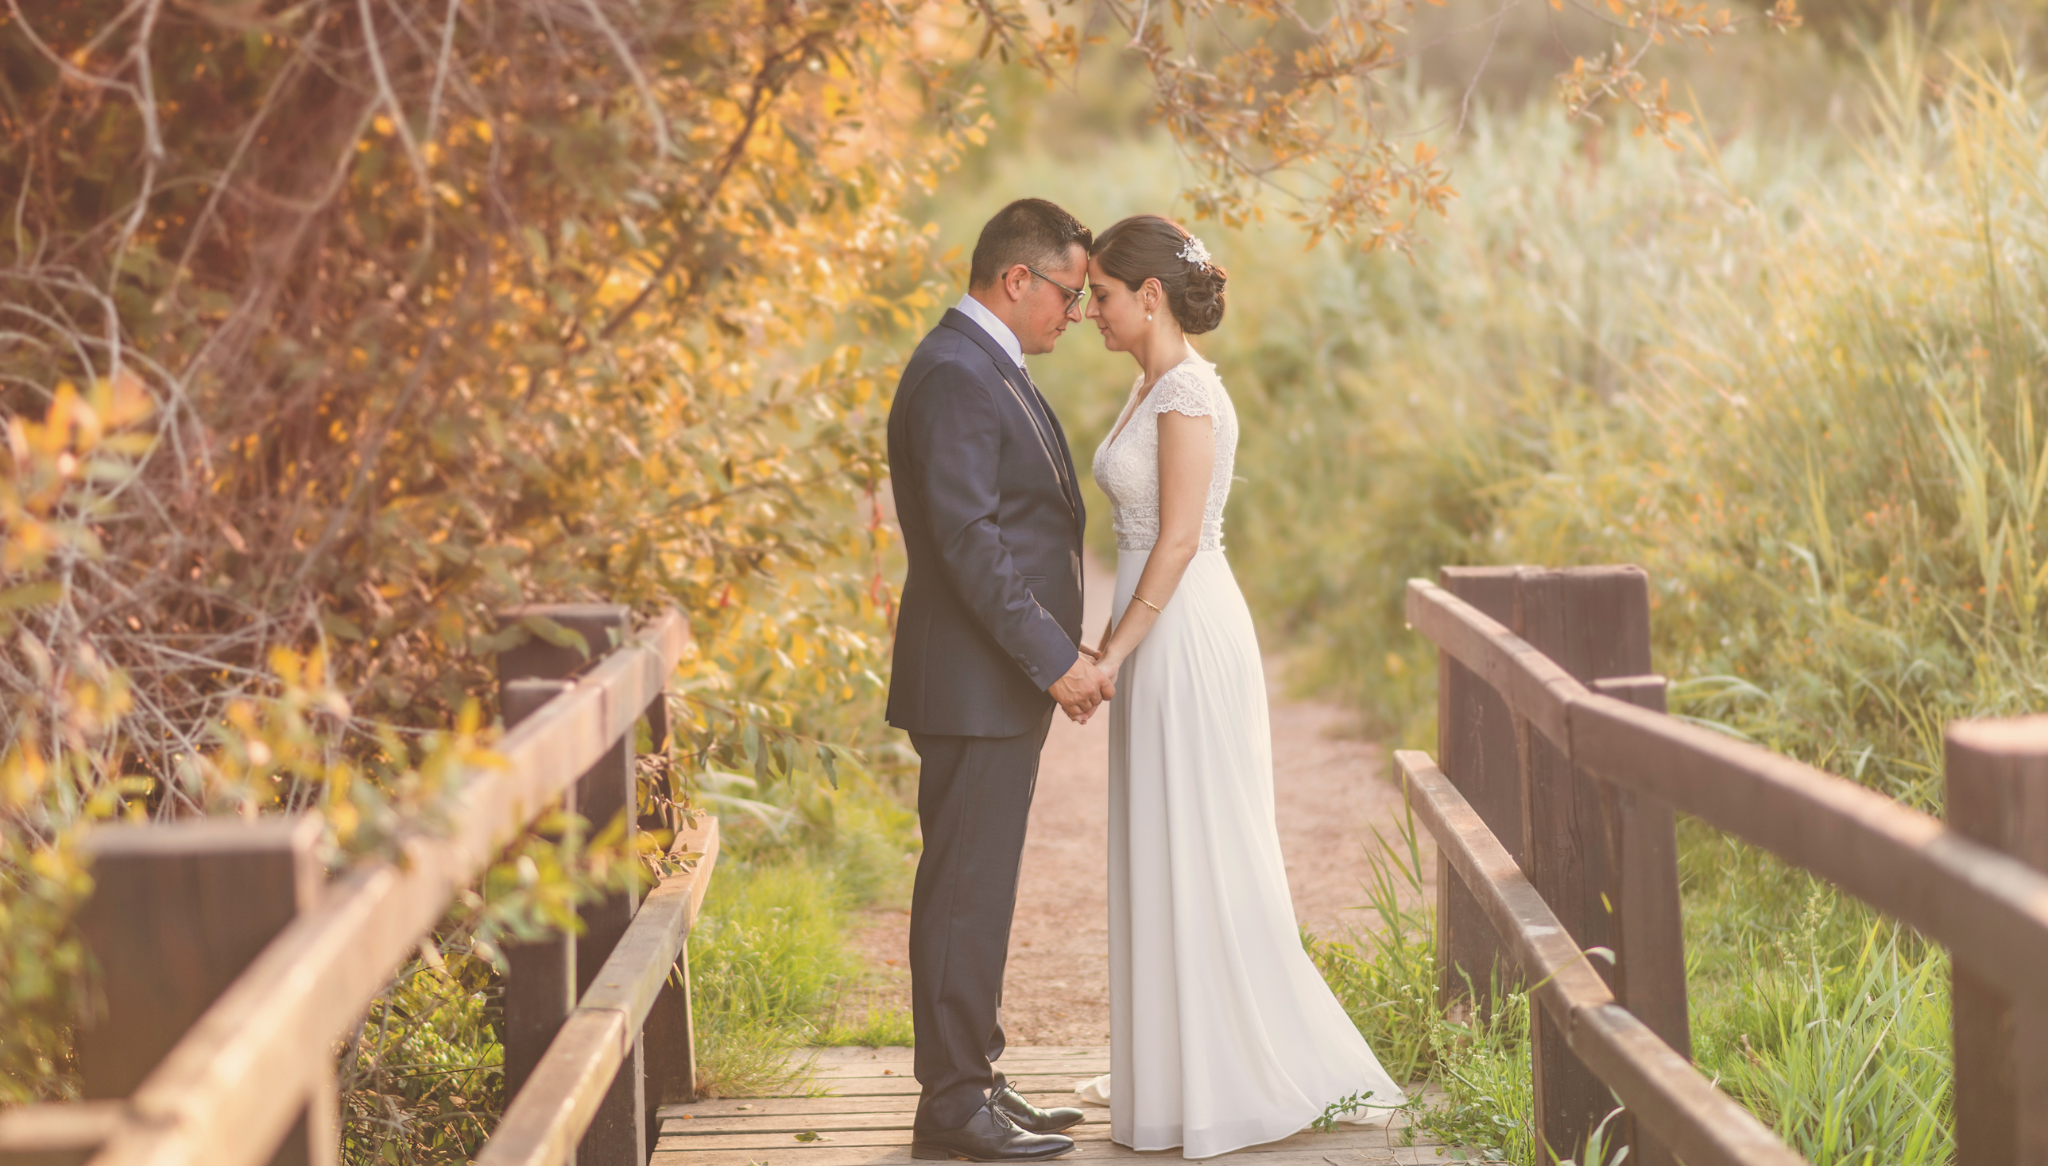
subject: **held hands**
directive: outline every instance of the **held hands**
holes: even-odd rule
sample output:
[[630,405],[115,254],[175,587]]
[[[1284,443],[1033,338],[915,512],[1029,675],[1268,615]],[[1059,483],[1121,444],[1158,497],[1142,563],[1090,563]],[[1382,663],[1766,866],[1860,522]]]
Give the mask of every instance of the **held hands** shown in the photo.
[[[1107,701],[1113,699],[1115,692],[1115,681],[1121,662],[1121,657],[1112,657],[1102,649],[1082,644],[1078,648],[1095,663],[1097,671],[1101,679],[1101,699]],[[1109,637],[1105,633],[1104,642]]]
[[1076,724],[1085,724],[1099,704],[1114,697],[1113,678],[1098,669],[1095,662],[1100,653],[1082,644],[1079,654],[1068,672],[1046,690]]

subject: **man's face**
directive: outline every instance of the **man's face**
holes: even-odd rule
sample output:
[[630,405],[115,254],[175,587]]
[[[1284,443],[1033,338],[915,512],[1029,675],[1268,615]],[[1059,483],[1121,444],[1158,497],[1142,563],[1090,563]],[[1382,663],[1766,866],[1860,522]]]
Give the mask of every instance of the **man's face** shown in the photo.
[[1070,296],[1068,289],[1084,289],[1087,277],[1087,257],[1084,248],[1075,243],[1058,265],[1039,268],[1036,277],[1021,264],[1013,266],[1004,276],[1016,308],[1016,319],[1011,324],[1025,355],[1050,353],[1068,324],[1081,319],[1082,302]]

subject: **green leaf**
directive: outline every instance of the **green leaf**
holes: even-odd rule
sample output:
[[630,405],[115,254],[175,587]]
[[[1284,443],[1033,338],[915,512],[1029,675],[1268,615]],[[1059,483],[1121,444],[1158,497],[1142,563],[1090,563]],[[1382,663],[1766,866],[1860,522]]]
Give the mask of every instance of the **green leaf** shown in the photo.
[[61,596],[63,591],[62,584],[52,579],[17,586],[0,592],[0,613],[41,606],[53,602]]
[[521,619],[520,626],[554,646],[574,648],[587,659],[591,654],[591,649],[584,635],[548,617],[540,615],[529,615]]

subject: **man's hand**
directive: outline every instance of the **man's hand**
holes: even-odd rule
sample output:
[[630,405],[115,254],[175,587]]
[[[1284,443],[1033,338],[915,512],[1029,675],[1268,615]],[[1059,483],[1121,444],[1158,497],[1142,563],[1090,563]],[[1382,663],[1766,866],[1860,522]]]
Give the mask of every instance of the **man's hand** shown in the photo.
[[1104,697],[1104,678],[1086,652],[1079,654],[1070,669],[1046,690],[1076,724],[1085,724]]

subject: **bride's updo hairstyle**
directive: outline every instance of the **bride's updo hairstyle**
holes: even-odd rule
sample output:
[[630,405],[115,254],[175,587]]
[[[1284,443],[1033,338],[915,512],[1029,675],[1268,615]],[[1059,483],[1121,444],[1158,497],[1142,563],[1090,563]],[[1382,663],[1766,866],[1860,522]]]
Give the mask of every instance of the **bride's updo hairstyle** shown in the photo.
[[1186,334],[1200,334],[1212,331],[1220,324],[1225,309],[1227,272],[1212,260],[1198,261],[1183,257],[1192,237],[1181,225],[1159,215],[1143,214],[1122,219],[1097,236],[1090,253],[1106,273],[1136,292],[1148,277],[1159,280],[1170,312]]

